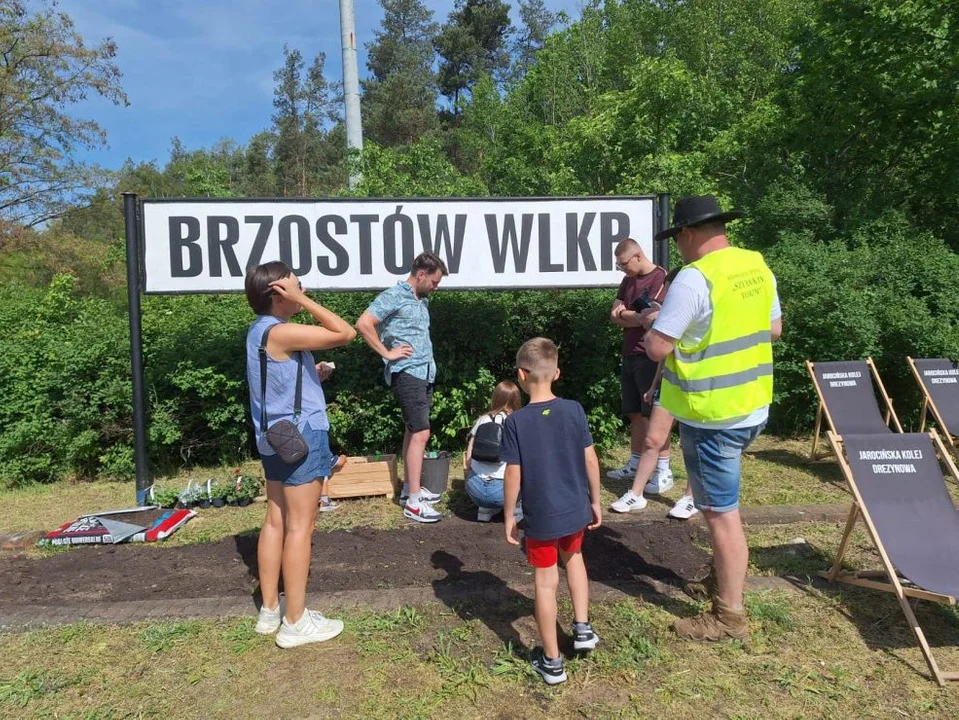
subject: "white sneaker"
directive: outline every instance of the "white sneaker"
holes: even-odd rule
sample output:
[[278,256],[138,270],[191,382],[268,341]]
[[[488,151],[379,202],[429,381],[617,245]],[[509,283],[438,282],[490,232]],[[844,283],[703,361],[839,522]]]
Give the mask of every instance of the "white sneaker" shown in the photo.
[[306,610],[298,621],[294,624],[290,625],[284,616],[275,640],[276,644],[282,648],[291,648],[301,645],[329,640],[339,635],[343,630],[344,626],[342,620],[329,619],[316,611]]
[[278,603],[277,607],[272,610],[268,609],[265,605],[261,606],[257,622],[255,628],[255,632],[262,635],[271,635],[279,629],[282,619],[281,605]]
[[638,463],[633,463],[632,458],[622,467],[617,469],[611,470],[607,472],[607,478],[614,480],[631,480],[635,475],[637,469]]
[[630,488],[625,494],[611,505],[610,509],[615,512],[620,513],[638,512],[645,508],[647,504],[646,499],[641,495],[635,495]]
[[[442,496],[430,491],[426,487],[421,487],[420,495],[421,501],[432,503],[440,501]],[[401,504],[405,504],[409,498],[409,490],[408,485],[404,483],[401,490],[400,499]]]
[[405,517],[423,523],[435,523],[442,519],[442,514],[435,510],[429,502],[421,501],[415,505],[408,502],[405,503],[403,513]]
[[318,507],[319,512],[331,512],[336,510],[340,506],[336,501],[328,500],[325,502],[321,500]]
[[486,523],[490,522],[499,510],[495,508],[478,507],[477,514],[477,521]]
[[677,519],[689,519],[700,511],[695,507],[692,495],[685,495],[677,501],[672,509],[668,512],[668,516]]
[[657,468],[648,482],[645,488],[644,492],[650,494],[660,494],[672,489],[674,482],[672,471],[668,469],[664,470]]

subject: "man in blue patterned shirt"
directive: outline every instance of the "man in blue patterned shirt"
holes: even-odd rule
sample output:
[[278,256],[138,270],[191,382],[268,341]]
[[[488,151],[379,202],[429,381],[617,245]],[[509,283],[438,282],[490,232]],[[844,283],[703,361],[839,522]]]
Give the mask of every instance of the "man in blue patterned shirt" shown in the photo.
[[448,272],[444,261],[432,252],[424,252],[414,259],[409,278],[380,293],[357,321],[356,328],[370,347],[383,359],[385,381],[392,389],[401,408],[405,426],[403,456],[405,480],[400,498],[405,516],[419,522],[431,523],[439,521],[442,515],[431,506],[441,497],[420,486],[424,452],[430,436],[430,411],[436,372],[430,335],[429,296]]

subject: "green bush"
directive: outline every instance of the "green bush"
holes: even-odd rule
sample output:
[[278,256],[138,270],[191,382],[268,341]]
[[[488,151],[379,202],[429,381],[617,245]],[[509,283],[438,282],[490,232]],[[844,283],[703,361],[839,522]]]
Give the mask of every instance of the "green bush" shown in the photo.
[[[784,336],[776,346],[776,389],[769,429],[783,433],[808,432],[817,405],[803,361],[874,357],[888,389],[907,425],[918,411],[918,394],[905,362],[906,355],[959,357],[959,258],[940,241],[913,228],[893,214],[864,226],[844,241],[820,242],[807,230],[783,231],[765,254],[778,279],[785,320]],[[0,479],[11,485],[66,477],[129,476],[133,471],[132,400],[126,304],[78,293],[72,276],[58,275],[44,290],[9,283],[0,288],[0,321],[5,330],[4,352],[0,356]],[[607,321],[613,290],[573,290],[567,291],[439,292],[431,302],[432,332],[439,371],[434,404],[432,449],[463,449],[471,422],[486,409],[495,382],[514,377],[515,353],[522,341],[541,334],[558,342],[562,374],[555,391],[585,405],[596,444],[606,448],[627,439],[619,411],[619,330]],[[253,453],[245,376],[245,332],[253,316],[241,295],[199,295],[143,298],[143,336],[149,415],[149,453],[154,469],[167,471],[185,465],[233,463]],[[359,340],[321,356],[338,367],[326,386],[334,445],[348,453],[395,452],[403,440],[400,412],[382,377],[382,362]],[[353,322],[372,300],[372,293],[319,294],[331,309]]]
[[906,357],[959,357],[959,257],[940,241],[926,233],[918,233],[903,220],[893,215],[862,227],[846,242],[819,243],[805,234],[787,234],[765,254],[777,277],[784,315],[784,334],[775,347],[776,372],[774,405],[771,416],[771,430],[788,433],[810,430],[817,401],[804,362],[858,359],[872,356],[901,418],[907,426],[919,413],[919,391],[905,361]]
[[[45,290],[9,284],[0,289],[0,319],[9,333],[0,360],[0,476],[7,485],[51,481],[61,477],[128,476],[133,472],[132,392],[127,315],[124,303],[78,294],[73,277],[60,274]],[[542,333],[560,343],[563,374],[556,391],[584,402],[593,420],[597,443],[618,442],[623,425],[615,414],[618,405],[617,360],[618,332],[606,322],[612,290],[557,292],[443,292],[433,297],[432,320],[439,374],[435,399],[433,448],[463,449],[471,422],[486,409],[495,382],[514,376],[515,351],[524,340]],[[241,295],[149,296],[142,303],[143,345],[149,419],[149,455],[155,470],[167,471],[190,465],[233,462],[253,454],[245,369],[245,334],[253,315]],[[382,362],[359,340],[322,356],[337,363],[337,371],[326,386],[334,445],[350,454],[396,450],[402,442],[402,419],[392,395],[383,383]],[[374,298],[370,292],[320,295],[320,300],[353,322]]]

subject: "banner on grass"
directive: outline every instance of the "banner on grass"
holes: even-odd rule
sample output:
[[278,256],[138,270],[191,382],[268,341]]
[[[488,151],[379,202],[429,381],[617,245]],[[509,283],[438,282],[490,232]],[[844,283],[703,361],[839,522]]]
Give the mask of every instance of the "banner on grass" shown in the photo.
[[436,253],[445,261],[451,275],[442,282],[445,288],[555,288],[616,286],[623,276],[616,270],[613,250],[620,240],[632,236],[652,258],[655,197],[597,197],[581,198],[246,200],[144,200],[142,206],[143,280],[146,293],[242,292],[246,268],[279,259],[291,266],[306,288],[317,290],[372,290],[384,288],[407,276],[414,256],[427,249]]

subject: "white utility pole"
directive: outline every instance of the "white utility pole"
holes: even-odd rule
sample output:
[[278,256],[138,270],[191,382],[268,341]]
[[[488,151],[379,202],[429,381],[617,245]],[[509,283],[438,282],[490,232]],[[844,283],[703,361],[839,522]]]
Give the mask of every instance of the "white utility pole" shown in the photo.
[[[363,144],[355,31],[354,8],[354,0],[339,0],[342,52],[343,79],[347,141],[348,149],[362,151]],[[349,188],[354,189],[361,179],[361,174],[351,170],[349,178]]]

